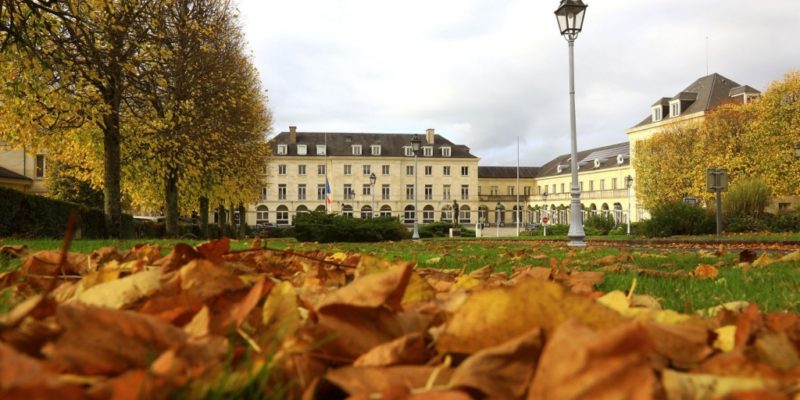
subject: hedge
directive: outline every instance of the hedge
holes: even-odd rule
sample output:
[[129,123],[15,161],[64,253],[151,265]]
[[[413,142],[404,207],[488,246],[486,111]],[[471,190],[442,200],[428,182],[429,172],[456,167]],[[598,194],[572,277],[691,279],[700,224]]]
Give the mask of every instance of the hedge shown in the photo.
[[[61,238],[64,234],[70,213],[74,211],[79,212],[80,220],[78,225],[82,238],[105,238],[106,234],[104,216],[102,211],[76,204],[28,194],[9,188],[0,187],[0,231],[0,237],[15,236],[41,238]],[[123,215],[123,234],[132,235],[132,217],[128,215]]]
[[374,242],[392,240],[402,240],[410,237],[408,229],[395,218],[387,216],[369,219],[359,219],[320,212],[302,213],[295,218],[294,236],[298,241],[323,243],[338,242]]

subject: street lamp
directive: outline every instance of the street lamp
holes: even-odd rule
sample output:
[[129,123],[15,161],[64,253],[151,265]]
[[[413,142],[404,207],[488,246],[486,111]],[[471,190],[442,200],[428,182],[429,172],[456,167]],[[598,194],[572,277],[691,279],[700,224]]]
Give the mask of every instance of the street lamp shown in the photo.
[[374,218],[375,208],[375,204],[374,200],[375,194],[374,188],[376,181],[376,176],[373,171],[370,175],[369,179],[371,188],[370,192],[371,194],[371,213],[370,218]]
[[496,204],[495,212],[496,210],[496,237],[499,237],[499,231],[500,217],[501,205],[498,201]]
[[633,182],[633,178],[630,174],[625,177],[625,183],[627,191],[628,199],[628,208],[627,229],[627,235],[631,235],[631,190]]
[[414,219],[412,239],[416,240],[420,239],[418,228],[418,204],[417,200],[418,196],[418,152],[420,148],[421,141],[416,133],[411,140],[411,145],[414,156],[415,165],[414,168],[414,177],[415,181],[414,188]]
[[547,199],[548,193],[545,191],[542,195],[543,199],[542,220],[543,232],[543,236],[547,236],[546,227],[548,221],[547,214]]
[[582,28],[585,13],[587,6],[580,0],[561,0],[560,4],[555,13],[558,22],[561,35],[568,41],[569,55],[569,78],[570,102],[571,148],[571,207],[570,226],[568,236],[571,241],[567,244],[571,247],[586,247],[584,240],[585,235],[581,215],[580,192],[578,177],[578,168],[575,109],[574,68],[574,42]]

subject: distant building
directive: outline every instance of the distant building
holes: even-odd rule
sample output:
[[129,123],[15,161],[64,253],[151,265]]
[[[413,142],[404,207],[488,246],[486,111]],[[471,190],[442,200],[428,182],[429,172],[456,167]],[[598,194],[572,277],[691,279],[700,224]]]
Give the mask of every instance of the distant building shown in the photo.
[[47,157],[45,152],[33,153],[29,152],[24,149],[12,147],[6,143],[0,142],[0,186],[13,188],[27,193],[45,195],[47,194],[47,189],[45,185],[45,181],[47,174]]

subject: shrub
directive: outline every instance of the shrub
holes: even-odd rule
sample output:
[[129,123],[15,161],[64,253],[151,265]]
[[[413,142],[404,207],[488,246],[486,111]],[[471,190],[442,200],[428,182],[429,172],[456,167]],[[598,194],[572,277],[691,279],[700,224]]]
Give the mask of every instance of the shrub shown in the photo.
[[[645,222],[631,222],[631,236],[640,236],[644,235],[644,230]],[[621,224],[615,228],[609,231],[609,235],[619,236],[623,236],[627,235],[627,223]]]
[[334,242],[374,242],[388,240],[400,240],[410,237],[408,230],[394,217],[381,217],[369,219],[359,219],[320,212],[299,214],[295,219],[294,236],[298,241],[327,243]]
[[741,215],[740,214],[729,216],[724,218],[723,223],[724,231],[733,233],[744,232],[752,232],[765,231],[769,229],[767,223],[761,219],[756,218],[750,215]]
[[[568,233],[569,225],[565,224],[560,224],[556,225],[547,225],[547,235],[560,236],[566,236]],[[538,225],[537,227],[531,230],[527,231],[522,234],[525,236],[543,236],[543,230],[542,225]]]
[[762,179],[746,179],[731,186],[730,191],[723,196],[723,209],[725,217],[736,216],[749,216],[758,219],[762,217],[765,209],[770,203],[771,196],[769,187]]
[[36,195],[29,195],[13,189],[0,187],[0,237],[9,236],[18,236],[42,238],[59,238],[63,237],[70,214],[74,211],[78,213],[80,217],[78,226],[83,238],[100,238],[105,237],[105,230],[103,214],[100,210],[92,209],[76,204],[52,199]]
[[790,213],[782,213],[774,215],[766,214],[764,218],[764,221],[770,231],[775,232],[800,232],[800,212],[794,212]]
[[[606,235],[615,227],[616,223],[613,218],[610,214],[604,216],[599,214],[590,217],[585,220],[584,225],[585,230],[590,228],[597,235]],[[586,232],[587,236],[590,233]]]
[[651,211],[651,219],[645,222],[643,233],[649,237],[664,237],[676,235],[694,235],[707,234],[715,232],[716,223],[714,215],[703,209],[697,206],[687,204],[680,201],[676,201],[663,204],[658,206]]

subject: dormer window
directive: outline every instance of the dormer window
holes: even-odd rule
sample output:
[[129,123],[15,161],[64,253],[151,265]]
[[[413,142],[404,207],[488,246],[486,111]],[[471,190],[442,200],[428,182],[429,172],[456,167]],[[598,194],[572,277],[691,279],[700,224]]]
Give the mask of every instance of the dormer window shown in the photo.
[[563,168],[562,165],[557,165],[557,173],[559,174],[563,172]]
[[680,115],[681,111],[681,104],[680,100],[674,100],[669,103],[670,109],[670,117],[676,117]]
[[620,153],[617,157],[617,163],[618,165],[622,165],[624,162],[624,156],[621,154]]
[[413,150],[411,146],[403,146],[404,154],[406,156],[414,156],[414,154]]
[[300,155],[306,155],[307,153],[307,145],[304,144],[300,145],[301,144],[297,145],[297,154]]
[[353,145],[351,146],[352,150],[352,155],[361,155],[362,153],[362,146],[360,145]]
[[288,154],[288,145],[284,144],[279,144],[277,147],[277,154],[280,155],[284,155]]
[[657,122],[662,120],[662,106],[652,107],[652,118],[653,122]]
[[371,145],[371,155],[376,156],[382,155],[381,154],[381,145]]
[[451,155],[451,148],[449,147],[442,147],[441,150],[441,155],[444,157],[450,157]]
[[601,160],[599,159],[595,159],[594,162],[594,168],[599,168],[601,165]]
[[426,157],[432,157],[433,155],[433,147],[431,146],[423,146],[423,155]]
[[326,155],[326,146],[324,145],[317,145],[316,148],[316,154],[319,155]]

